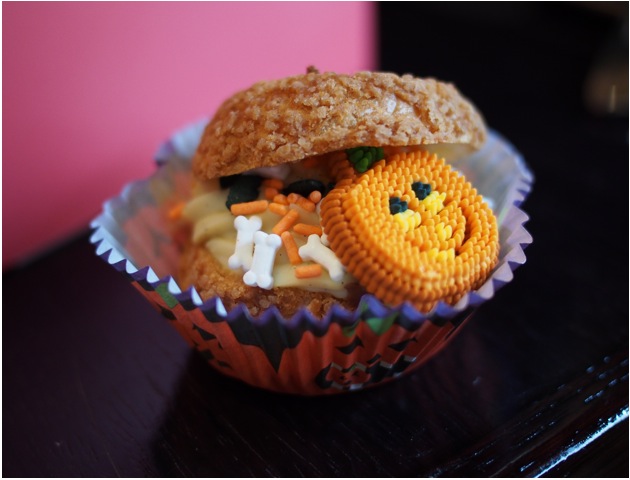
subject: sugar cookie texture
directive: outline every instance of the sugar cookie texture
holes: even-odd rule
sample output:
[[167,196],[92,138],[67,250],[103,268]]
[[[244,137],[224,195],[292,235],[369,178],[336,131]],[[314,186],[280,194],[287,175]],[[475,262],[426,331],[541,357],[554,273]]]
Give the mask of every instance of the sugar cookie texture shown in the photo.
[[246,171],[259,167],[278,165],[330,152],[361,146],[406,146],[436,144],[467,144],[474,148],[480,147],[486,139],[486,129],[482,118],[473,105],[464,98],[453,85],[432,79],[422,79],[407,75],[399,76],[391,73],[373,72],[360,72],[353,75],[315,72],[276,80],[258,83],[236,94],[223,103],[206,128],[193,161],[194,173],[201,178],[213,178]]

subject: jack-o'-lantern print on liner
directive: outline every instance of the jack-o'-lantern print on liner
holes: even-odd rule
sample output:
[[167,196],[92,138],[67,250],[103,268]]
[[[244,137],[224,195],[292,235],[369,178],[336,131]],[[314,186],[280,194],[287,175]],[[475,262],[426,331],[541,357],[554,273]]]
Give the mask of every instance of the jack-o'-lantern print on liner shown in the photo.
[[[173,280],[146,281],[147,270],[127,274],[132,283],[172,325],[191,347],[197,350],[213,368],[226,375],[267,390],[304,395],[318,395],[352,391],[388,382],[418,367],[440,350],[471,315],[471,308],[450,319],[428,319],[406,304],[395,311],[387,309],[372,296],[366,295],[354,313],[335,307],[325,319],[315,319],[306,309],[287,322],[273,306],[254,320],[242,304],[227,314],[216,299],[199,304],[190,291],[173,294]],[[124,274],[123,266],[119,263],[114,266]]]

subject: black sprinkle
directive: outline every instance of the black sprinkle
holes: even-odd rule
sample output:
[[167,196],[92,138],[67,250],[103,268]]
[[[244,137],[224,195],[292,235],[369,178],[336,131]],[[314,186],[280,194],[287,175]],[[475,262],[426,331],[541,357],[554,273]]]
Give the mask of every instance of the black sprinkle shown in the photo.
[[326,188],[324,184],[320,181],[313,179],[303,179],[291,183],[287,186],[281,191],[282,194],[287,195],[292,193],[296,193],[304,197],[308,197],[310,193],[314,191],[318,191],[324,194]]
[[229,210],[233,204],[253,201],[257,199],[259,195],[259,189],[263,179],[262,177],[254,175],[240,175],[231,183],[226,203],[226,206]]

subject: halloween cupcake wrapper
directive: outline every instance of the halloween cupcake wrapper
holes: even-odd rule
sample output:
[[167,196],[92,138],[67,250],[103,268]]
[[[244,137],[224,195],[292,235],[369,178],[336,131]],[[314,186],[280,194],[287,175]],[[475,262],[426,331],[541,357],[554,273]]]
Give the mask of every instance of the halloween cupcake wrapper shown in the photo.
[[128,184],[119,196],[106,202],[102,213],[90,224],[94,231],[90,239],[95,246],[97,254],[118,271],[166,318],[189,344],[200,352],[216,370],[255,386],[280,392],[309,395],[326,394],[355,390],[387,382],[419,366],[440,350],[478,306],[493,297],[497,290],[512,280],[514,270],[526,260],[523,249],[533,241],[523,225],[529,218],[519,207],[531,190],[533,176],[516,150],[495,132],[491,132],[485,146],[475,154],[454,164],[491,204],[498,220],[501,249],[497,265],[488,279],[480,288],[466,295],[454,306],[440,302],[433,311],[423,314],[406,304],[392,309],[371,295],[365,294],[354,312],[335,306],[320,320],[304,308],[290,318],[285,318],[273,307],[254,318],[243,304],[228,312],[218,297],[203,301],[193,287],[182,292],[172,274],[177,271],[179,251],[164,213],[165,205],[188,198],[190,182],[190,161],[203,130],[205,120],[180,130],[160,147],[156,155],[157,171],[150,178]]

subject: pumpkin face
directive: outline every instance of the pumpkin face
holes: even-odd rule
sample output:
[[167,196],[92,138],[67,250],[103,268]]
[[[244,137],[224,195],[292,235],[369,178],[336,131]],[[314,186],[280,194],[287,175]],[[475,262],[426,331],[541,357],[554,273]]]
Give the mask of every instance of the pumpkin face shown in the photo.
[[421,311],[428,312],[441,300],[453,305],[466,293],[482,284],[497,261],[499,248],[497,223],[492,211],[463,176],[451,169],[444,161],[429,153],[418,151],[394,156],[376,163],[364,173],[357,175],[354,169],[339,167],[337,185],[321,202],[321,218],[330,246],[345,267],[365,289],[387,304],[395,305],[408,301]]

